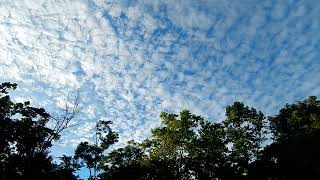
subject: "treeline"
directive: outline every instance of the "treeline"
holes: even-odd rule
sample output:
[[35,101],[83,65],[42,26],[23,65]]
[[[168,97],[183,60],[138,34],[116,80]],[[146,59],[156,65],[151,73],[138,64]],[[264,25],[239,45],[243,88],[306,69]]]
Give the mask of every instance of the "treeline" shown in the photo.
[[221,122],[210,122],[185,110],[178,115],[164,112],[160,114],[162,121],[161,126],[151,130],[151,137],[139,143],[131,141],[124,147],[110,151],[110,146],[117,142],[118,134],[110,128],[111,121],[98,121],[95,131],[95,140],[91,142],[83,142],[78,145],[73,156],[64,156],[60,158],[60,163],[56,163],[49,154],[49,150],[53,142],[59,139],[59,134],[62,129],[48,128],[47,123],[53,118],[44,109],[32,107],[29,102],[17,103],[12,102],[8,94],[8,89],[16,89],[16,84],[2,83],[0,87],[0,178],[4,180],[15,179],[52,179],[63,180],[80,179],[74,174],[81,168],[87,168],[90,173],[89,179],[108,179],[112,180],[133,179],[156,179],[170,180],[191,179],[210,180],[214,179],[241,180],[280,180],[303,179],[320,179],[320,102],[316,97],[312,96],[305,100],[292,104],[285,105],[276,115],[267,117],[262,112],[238,102],[226,107],[226,119]]

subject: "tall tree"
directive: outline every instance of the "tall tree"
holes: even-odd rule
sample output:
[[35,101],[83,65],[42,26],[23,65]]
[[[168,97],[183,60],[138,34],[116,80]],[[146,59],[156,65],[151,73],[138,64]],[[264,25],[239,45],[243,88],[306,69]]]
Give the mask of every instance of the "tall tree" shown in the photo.
[[74,175],[79,168],[81,167],[80,165],[73,157],[64,155],[63,156],[59,158],[61,162],[60,163],[60,164],[55,167],[55,176],[51,179],[68,180],[72,180],[79,179],[79,177],[75,175]]
[[231,165],[227,160],[228,155],[229,151],[228,152],[227,144],[226,131],[221,123],[213,123],[206,121],[201,121],[201,126],[198,132],[198,137],[194,140],[193,145],[194,149],[190,153],[190,158],[191,160],[189,165],[195,173],[195,178],[200,179],[232,179],[234,176],[232,172]]
[[104,160],[106,165],[103,167],[103,171],[100,175],[100,179],[110,179],[114,180],[129,179],[148,179],[148,166],[149,162],[145,153],[145,149],[140,144],[133,141],[129,141],[125,147],[116,149],[112,151],[108,154]]
[[[320,158],[320,112],[320,102],[316,97],[312,96],[307,99],[290,105],[288,104],[280,110],[278,114],[269,118],[270,124],[270,128],[273,134],[274,142],[270,145],[266,147],[259,165],[256,169],[266,170],[270,173],[263,173],[265,179],[320,179],[320,164],[319,166]],[[259,173],[253,171],[255,175]]]
[[237,169],[239,175],[243,175],[247,174],[249,163],[256,160],[264,142],[265,138],[265,116],[261,111],[257,111],[255,108],[251,108],[239,102],[235,102],[232,106],[227,106],[226,111],[226,119],[223,123],[226,129],[227,136],[229,144],[231,151],[229,157],[230,160]]
[[110,146],[116,142],[118,138],[118,134],[111,130],[110,126],[108,126],[112,123],[109,121],[100,120],[96,125],[95,140],[96,141],[91,144],[88,142],[81,142],[77,147],[75,151],[75,159],[79,159],[89,170],[90,175],[88,179],[97,179],[97,174],[100,167],[104,167],[105,165],[103,160],[105,157],[105,152]]
[[150,148],[150,158],[160,160],[166,163],[168,163],[168,167],[172,170],[172,176],[176,179],[187,179],[194,175],[189,170],[187,166],[189,159],[188,157],[192,150],[194,152],[194,146],[193,142],[197,137],[196,131],[200,128],[200,121],[203,121],[203,117],[192,115],[189,111],[185,110],[180,112],[180,115],[166,113],[162,112],[160,116],[163,121],[163,125],[161,127],[157,128],[151,130],[152,136],[150,142],[153,144]]
[[50,129],[45,126],[51,116],[42,108],[30,107],[30,102],[18,103],[12,102],[8,94],[8,90],[17,88],[17,84],[7,83],[2,83],[0,87],[1,94],[0,99],[0,132],[2,132],[0,138],[0,157],[1,161],[0,168],[2,179],[24,179],[28,178],[33,179],[47,176],[52,168],[51,158],[48,154],[48,148],[52,145],[50,141],[47,141],[49,136],[54,138],[52,139],[58,139],[59,135],[55,133]]
[[18,103],[12,101],[9,95],[9,90],[15,90],[18,84],[6,82],[0,85],[0,162],[0,179],[6,180],[7,179],[57,179],[59,175],[57,171],[57,165],[53,163],[52,158],[49,154],[49,148],[51,147],[54,140],[58,140],[60,134],[46,126],[51,116],[42,108],[32,107],[29,101]]

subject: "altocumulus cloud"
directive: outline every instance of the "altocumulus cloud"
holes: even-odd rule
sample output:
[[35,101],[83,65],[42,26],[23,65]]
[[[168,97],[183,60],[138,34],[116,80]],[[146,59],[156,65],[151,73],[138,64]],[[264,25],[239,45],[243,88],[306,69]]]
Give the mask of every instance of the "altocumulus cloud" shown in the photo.
[[150,1],[128,0],[119,1],[85,0],[26,0],[22,1],[0,0],[0,80],[18,82],[19,88],[15,94],[16,100],[25,100],[30,97],[33,104],[43,106],[52,111],[58,107],[61,100],[71,92],[79,92],[82,109],[81,121],[79,125],[67,131],[60,145],[61,149],[73,146],[81,140],[90,139],[95,122],[101,118],[113,121],[113,128],[120,133],[120,144],[132,139],[140,140],[149,135],[149,129],[161,124],[158,116],[160,111],[177,112],[182,109],[189,109],[193,112],[204,116],[215,122],[223,119],[225,106],[237,100],[264,110],[267,114],[271,114],[286,102],[292,102],[310,95],[320,95],[319,85],[320,51],[320,1],[308,0],[269,1],[251,0],[212,0]]

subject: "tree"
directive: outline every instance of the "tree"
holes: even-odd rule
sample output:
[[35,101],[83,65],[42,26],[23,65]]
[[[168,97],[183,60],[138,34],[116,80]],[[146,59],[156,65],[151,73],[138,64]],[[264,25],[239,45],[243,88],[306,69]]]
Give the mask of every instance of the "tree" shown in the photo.
[[59,165],[57,165],[56,170],[56,176],[54,179],[66,180],[70,180],[79,179],[79,177],[74,175],[75,172],[81,167],[77,161],[72,157],[70,156],[66,156],[64,155],[58,159],[62,160],[61,161]]
[[221,123],[211,123],[207,121],[201,121],[201,127],[198,132],[198,138],[194,140],[194,150],[190,154],[191,163],[189,165],[195,173],[195,177],[198,179],[230,179],[233,175],[230,163],[227,161],[228,153],[226,133],[225,129]]
[[170,114],[163,112],[160,115],[163,121],[163,125],[161,127],[157,128],[151,130],[152,136],[150,141],[152,145],[150,148],[150,158],[155,160],[162,161],[171,169],[173,179],[187,179],[194,175],[190,172],[188,166],[189,162],[189,154],[193,152],[195,148],[193,143],[197,137],[196,131],[200,128],[200,121],[203,121],[203,117],[192,115],[189,111],[185,110],[181,112],[179,116],[175,114]]
[[133,141],[129,141],[125,147],[116,149],[112,151],[106,156],[104,160],[108,165],[103,167],[104,172],[100,174],[100,178],[103,179],[121,180],[122,179],[148,179],[148,171],[147,164],[149,163],[147,157],[143,148],[140,144]]
[[311,134],[320,130],[320,101],[314,96],[310,96],[308,99],[289,105],[288,104],[280,110],[278,115],[268,118],[271,123],[271,127],[270,128],[273,134],[276,141],[280,141],[288,139],[288,138],[305,134]]
[[97,124],[96,129],[95,140],[94,144],[89,144],[89,142],[81,142],[77,147],[75,151],[75,159],[80,159],[85,166],[89,169],[89,173],[90,173],[89,179],[97,179],[97,173],[99,168],[104,166],[103,161],[104,156],[104,152],[113,144],[117,141],[118,137],[117,133],[111,130],[110,126],[108,125],[112,123],[109,121],[100,120]]
[[224,179],[233,178],[231,165],[227,160],[228,151],[226,134],[224,126],[220,123],[212,123],[204,120],[201,116],[194,115],[184,109],[179,115],[162,112],[160,116],[163,122],[161,126],[151,130],[152,136],[141,143],[136,143],[130,142],[126,147],[115,150],[108,154],[108,159],[109,165],[105,173],[105,178],[110,179],[190,179],[194,178],[199,179],[212,179],[217,178]]
[[[52,123],[52,129],[55,133],[56,134],[60,134],[65,130],[71,126],[71,124],[70,123],[76,118],[80,111],[79,103],[80,99],[79,93],[72,94],[70,92],[64,100],[64,106],[57,111],[50,114],[50,123]],[[48,141],[52,141],[54,140],[54,136],[52,136],[48,138]],[[77,124],[72,124],[75,125]]]
[[239,102],[236,102],[232,105],[226,107],[226,113],[227,119],[223,123],[226,129],[226,133],[231,151],[228,159],[232,162],[234,167],[236,167],[237,172],[239,175],[243,175],[247,174],[248,168],[250,163],[257,159],[263,143],[265,139],[265,117],[261,111],[257,111],[255,108],[251,108]]
[[50,141],[47,141],[49,136],[56,140],[60,136],[45,126],[51,116],[42,108],[30,107],[30,102],[18,103],[12,102],[8,94],[8,90],[17,88],[17,84],[6,83],[2,83],[0,87],[1,92],[0,101],[0,131],[2,132],[0,138],[0,153],[1,163],[0,168],[2,179],[27,179],[25,178],[33,179],[48,176],[53,166],[51,162],[51,158],[48,154],[48,149],[52,145]]
[[0,179],[6,180],[7,179],[58,179],[59,175],[57,169],[57,165],[53,163],[52,158],[49,154],[49,149],[52,145],[52,142],[59,139],[59,134],[54,130],[47,127],[47,124],[50,119],[50,115],[42,108],[32,107],[29,101],[18,103],[13,102],[8,94],[8,91],[16,89],[17,84],[7,82],[0,85],[0,165]]
[[259,163],[252,172],[257,175],[256,169],[267,170],[263,178],[268,179],[281,179],[285,180],[290,179],[320,179],[320,164],[319,166],[320,158],[319,151],[320,153],[320,102],[316,97],[312,96],[307,99],[290,105],[287,105],[280,110],[278,114],[269,118],[270,124],[270,128],[273,134],[274,142],[265,148],[263,155]]
[[141,143],[130,142],[126,147],[117,149],[108,154],[106,160],[109,166],[105,166],[105,172],[102,177],[109,179],[190,179],[194,174],[192,165],[190,155],[195,153],[194,141],[197,137],[197,132],[200,125],[200,121],[204,121],[202,117],[193,115],[188,111],[184,110],[178,115],[162,112],[160,116],[162,118],[163,122],[162,126],[151,130],[152,135],[150,139],[147,139]]

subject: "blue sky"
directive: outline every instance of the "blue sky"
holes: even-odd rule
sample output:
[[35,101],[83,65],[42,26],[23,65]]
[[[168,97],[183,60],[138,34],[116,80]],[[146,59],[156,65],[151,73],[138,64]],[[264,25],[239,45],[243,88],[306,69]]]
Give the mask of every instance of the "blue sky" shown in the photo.
[[242,101],[246,104],[255,107],[268,115],[273,114],[286,103],[291,103],[311,95],[320,96],[320,0],[288,0],[284,1],[274,0],[263,1],[259,0],[196,0],[143,1],[135,0],[112,1],[94,0],[24,0],[18,1],[0,0],[0,80],[15,82],[20,86],[14,94],[16,101],[31,100],[33,105],[44,107],[52,113],[62,105],[68,94],[80,93],[81,113],[78,117],[79,125],[65,131],[61,141],[57,143],[53,149],[54,153],[72,153],[72,148],[79,142],[92,138],[92,129],[97,121],[102,118],[113,121],[113,129],[120,133],[120,145],[131,139],[140,140],[148,136],[150,129],[160,124],[159,113],[165,111],[178,113],[181,109],[187,109],[212,121],[221,121],[224,117],[225,106],[237,101]]

